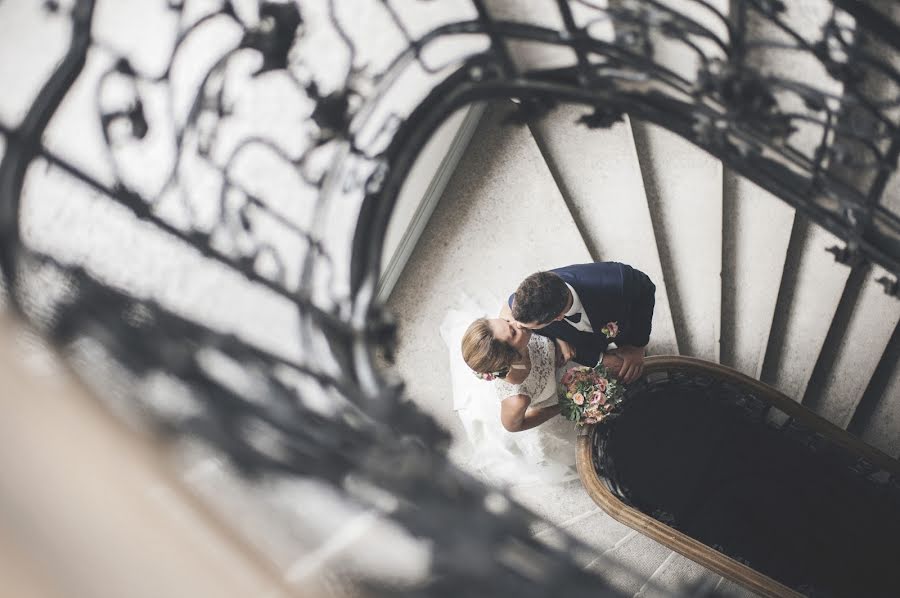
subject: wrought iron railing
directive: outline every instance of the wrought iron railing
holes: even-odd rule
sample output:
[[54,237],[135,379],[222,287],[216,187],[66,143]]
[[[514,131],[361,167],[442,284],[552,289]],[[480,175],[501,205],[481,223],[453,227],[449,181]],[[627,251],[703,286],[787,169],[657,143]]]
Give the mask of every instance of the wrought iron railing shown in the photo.
[[[435,540],[434,578],[424,593],[539,595],[551,584],[567,595],[596,595],[599,579],[580,570],[568,545],[556,551],[532,539],[527,527],[536,517],[519,507],[489,508],[492,491],[451,467],[443,453],[449,436],[377,367],[375,352],[389,351],[395,332],[389,315],[375,300],[383,240],[397,194],[419,151],[448,114],[472,101],[511,97],[520,99],[516,120],[527,122],[561,101],[585,104],[584,127],[607,127],[627,112],[689,139],[845,241],[834,253],[845,262],[870,261],[900,275],[900,241],[896,172],[900,143],[900,27],[866,3],[838,0],[812,34],[797,31],[778,0],[737,0],[720,10],[709,0],[693,0],[677,5],[654,0],[561,0],[546,3],[558,24],[501,16],[510,7],[481,0],[442,4],[422,1],[276,2],[167,3],[170,34],[149,49],[105,38],[93,0],[43,3],[47,21],[69,20],[72,39],[24,114],[0,120],[5,151],[0,169],[0,254],[8,301],[65,348],[89,338],[134,379],[159,371],[175,378],[202,408],[188,419],[155,412],[153,420],[169,431],[205,437],[251,475],[312,476],[342,488],[347,476],[357,476],[403,500],[391,516],[415,535]],[[294,351],[273,351],[174,311],[143,294],[96,276],[82,259],[28,242],[21,225],[26,183],[44,172],[110,202],[177,245],[291,305],[297,316]],[[818,68],[821,83],[766,71],[760,57],[775,51],[794,53]],[[72,121],[94,123],[103,158],[92,161],[57,141]],[[240,384],[221,378],[205,357],[211,354],[237,365],[244,375]],[[484,563],[458,557],[472,544],[483,547]],[[258,447],[253,434],[261,426],[277,446]],[[35,281],[50,277],[58,287],[51,300]],[[568,63],[542,61],[545,53],[565,50]],[[326,396],[334,408],[326,414],[309,405]],[[522,557],[517,567],[501,560],[511,550]],[[286,98],[275,108],[262,101],[272,93]],[[0,10],[26,10],[26,4],[6,2]],[[897,279],[884,281],[887,291],[898,295]],[[537,53],[521,51],[527,41]]]

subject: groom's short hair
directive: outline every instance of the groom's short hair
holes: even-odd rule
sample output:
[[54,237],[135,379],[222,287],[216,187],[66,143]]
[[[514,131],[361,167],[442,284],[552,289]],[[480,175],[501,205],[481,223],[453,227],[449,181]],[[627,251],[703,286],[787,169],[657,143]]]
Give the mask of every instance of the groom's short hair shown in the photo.
[[520,285],[515,292],[512,310],[513,317],[519,322],[526,323],[536,323],[543,325],[553,321],[567,306],[569,298],[568,288],[560,276],[552,272],[537,272],[527,277]]

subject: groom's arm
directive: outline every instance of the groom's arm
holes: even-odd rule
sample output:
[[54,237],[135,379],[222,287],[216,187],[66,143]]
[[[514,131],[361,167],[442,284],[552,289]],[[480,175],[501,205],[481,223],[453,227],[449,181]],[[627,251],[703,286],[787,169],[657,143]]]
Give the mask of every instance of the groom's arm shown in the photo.
[[655,304],[655,286],[649,278],[644,273],[625,265],[623,299],[627,302],[628,322],[625,336],[621,339],[617,339],[618,347],[614,353],[623,360],[618,376],[627,384],[632,382],[640,376],[643,370],[645,348],[648,343],[651,331],[652,317]]
[[638,347],[645,347],[649,342],[652,325],[652,320],[655,304],[655,293],[656,287],[647,275],[640,271],[632,268],[630,278],[624,290],[625,299],[629,304],[629,330],[626,339],[622,339],[624,343]]
[[553,322],[542,328],[533,329],[533,333],[553,339],[560,339],[570,344],[575,351],[575,355],[571,360],[577,363],[591,367],[597,364],[598,359],[607,346],[606,337],[598,337],[597,335],[580,332],[566,323],[560,322]]

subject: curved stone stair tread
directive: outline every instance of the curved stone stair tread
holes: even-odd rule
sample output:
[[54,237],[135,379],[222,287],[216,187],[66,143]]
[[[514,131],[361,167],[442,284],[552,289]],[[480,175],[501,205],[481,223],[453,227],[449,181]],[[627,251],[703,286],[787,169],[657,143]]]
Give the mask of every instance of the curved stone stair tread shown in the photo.
[[758,378],[761,374],[785,264],[794,217],[794,209],[750,181],[726,170],[723,203],[722,325],[721,346],[721,362],[751,377]]
[[627,263],[646,273],[656,284],[657,289],[649,351],[656,354],[678,354],[678,347],[667,292],[635,147],[628,118],[608,129],[593,130],[578,124],[577,120],[591,110],[582,106],[566,105],[557,108],[529,125],[533,133],[594,259]]
[[635,594],[633,598],[669,598],[673,596],[714,596],[713,591],[721,582],[722,576],[709,570],[684,556],[672,551],[659,567],[650,577],[642,588]]
[[[429,551],[426,545],[410,537],[394,524],[351,503],[323,484],[308,481],[262,484],[244,479],[232,468],[216,459],[206,459],[184,469],[182,475],[187,486],[216,513],[226,521],[282,573],[289,584],[314,582],[327,589],[326,596],[339,597],[359,595],[358,589],[350,576],[357,575],[390,583],[418,583],[427,575]],[[387,544],[392,548],[387,553],[383,549]]]
[[714,589],[710,595],[711,598],[757,598],[756,594],[739,584],[728,579],[723,578],[720,582]]
[[[736,173],[726,170],[725,179],[723,234],[723,281],[722,362],[756,379],[761,375],[793,226],[794,210],[776,197]],[[747,60],[753,67],[770,76],[777,76],[804,83],[840,95],[843,85],[829,76],[818,61],[811,57],[788,49],[760,46],[747,55]],[[831,4],[823,0],[799,0],[785,5],[784,18],[807,40],[815,39],[820,33],[822,25],[831,15]],[[787,41],[783,32],[753,11],[747,11],[745,24],[750,40]],[[803,148],[814,148],[820,139],[819,132],[801,127],[792,138],[792,142]],[[802,110],[802,101],[784,94],[778,101],[788,110]]]
[[452,408],[449,372],[447,368],[447,350],[437,330],[447,310],[458,305],[461,292],[495,297],[498,304],[485,315],[495,317],[504,301],[524,277],[538,270],[591,260],[590,255],[527,127],[501,124],[512,105],[495,104],[488,108],[469,146],[415,249],[414,255],[400,277],[387,305],[398,318],[397,370],[406,382],[410,397],[460,438],[462,428]]
[[[900,325],[894,331],[892,338],[871,382],[864,395],[862,403],[872,405],[866,411],[864,421],[858,422],[857,426],[851,425],[850,430],[858,435],[867,443],[896,458],[900,458],[900,395]],[[853,423],[857,423],[856,417]]]
[[796,223],[786,264],[765,362],[760,379],[799,402],[804,396],[849,277],[850,268],[836,263],[826,248],[840,243],[837,237],[800,217]]
[[[844,334],[829,335],[803,403],[833,423],[843,428],[848,426],[883,356],[900,318],[900,301],[886,294],[876,279],[889,275],[883,269],[876,267],[867,274],[850,314],[837,316],[834,323]],[[884,395],[883,400],[890,401],[890,395]]]
[[[863,414],[854,413],[849,429],[868,443],[896,458],[900,458],[900,366],[900,333],[895,325],[893,331],[889,330],[895,307],[890,305],[887,309],[878,340],[871,349],[866,345],[866,351],[874,354],[881,345],[880,340],[882,333],[892,336],[870,380],[858,407]],[[896,171],[889,177],[880,202],[893,213],[900,213],[900,172]],[[864,0],[866,4],[879,11],[900,26],[900,4],[891,0]],[[876,44],[871,50],[877,55],[891,58],[891,65],[900,69],[900,57],[880,52]],[[885,88],[890,96],[896,94],[897,84]],[[884,273],[876,268],[871,280],[876,280]],[[870,316],[873,321],[880,321],[880,314],[876,312]],[[900,109],[895,108],[891,111],[896,115]]]
[[669,548],[644,535],[634,531],[617,544],[597,557],[594,562],[588,564],[587,570],[600,574],[613,590],[618,591],[626,595],[634,595],[652,584],[648,581],[672,552]]
[[281,571],[288,571],[299,556],[313,548],[314,544],[312,538],[292,533],[297,530],[286,524],[287,517],[273,509],[266,508],[263,492],[243,479],[227,465],[218,459],[208,459],[183,470],[182,477],[187,486],[215,512],[227,521],[263,555]]
[[[837,425],[846,428],[850,423],[873,374],[877,368],[900,315],[896,300],[886,296],[874,280],[887,273],[875,267],[870,275],[868,267],[860,266],[850,271],[847,281],[807,386],[802,400],[805,404]],[[880,96],[884,90],[887,96],[894,97],[895,84],[880,76],[871,74],[859,83],[859,89],[867,95]],[[832,164],[830,168],[837,175],[860,187],[868,185],[871,179],[840,164]],[[877,55],[881,49],[874,38],[861,38],[859,44]],[[853,112],[846,118],[853,124]],[[892,205],[889,198],[885,203]]]
[[[593,514],[598,512],[598,507],[584,490],[579,479],[557,484],[540,484],[516,486],[509,488],[509,493],[517,502],[530,509],[557,527],[564,528],[583,520],[587,514]],[[536,536],[551,535],[554,527],[547,523],[540,522],[531,530]],[[624,530],[621,536],[631,530],[619,523],[619,529]]]
[[557,527],[547,527],[534,534],[536,538],[552,546],[561,546],[559,533],[562,532],[579,540],[591,549],[591,553],[584,555],[577,555],[582,565],[587,566],[595,560],[597,556],[614,547],[634,531],[618,522],[604,512],[594,507],[594,508],[559,522]]
[[[701,595],[686,590],[712,591],[721,581],[721,576],[681,555],[675,553],[616,520],[596,506],[581,489],[579,481],[566,485],[512,488],[511,494],[518,501],[549,520],[556,521],[556,526],[543,525],[535,531],[535,537],[553,546],[561,546],[557,534],[558,529],[597,550],[594,554],[575,556],[587,567],[595,570],[599,567],[622,568],[623,572],[617,579],[615,588],[637,587],[636,596],[662,596]],[[633,557],[626,547],[635,542],[639,547]],[[654,570],[651,566],[661,554],[663,559]],[[635,568],[634,561],[644,563]],[[649,557],[642,553],[649,549]]]
[[[719,161],[687,141],[656,125],[634,121],[632,125],[666,283],[674,327],[680,353],[717,362],[720,358],[722,242],[722,166]],[[689,80],[695,80],[702,62],[695,52],[679,41],[652,30],[650,36],[655,61]],[[700,3],[664,0],[660,3],[689,16],[723,39],[728,39],[725,23]],[[696,47],[708,58],[723,58],[721,48],[706,39],[693,39]],[[707,4],[723,15],[729,15],[729,3],[725,0],[712,0]]]
[[[485,0],[484,4],[491,16],[497,19],[544,26],[548,28],[559,29],[564,25],[558,7],[551,3],[538,0]],[[567,48],[519,40],[511,40],[507,42],[507,48],[517,69],[524,70],[538,68],[549,68],[571,64],[574,60],[574,53]]]
[[[484,4],[495,18],[560,30],[565,28],[558,4],[544,0],[485,0]],[[577,57],[574,51],[562,45],[511,39],[506,44],[515,67],[521,71],[567,67],[577,65]],[[613,34],[611,25],[606,19],[600,19],[591,25],[590,20],[603,13],[582,3],[569,3],[576,26],[587,26],[590,34],[593,38],[612,42]],[[600,0],[593,3],[602,6],[607,2]]]
[[[842,243],[818,227],[803,221],[794,228],[778,301],[778,313],[772,322],[768,352],[760,370],[744,372],[760,377],[842,427],[848,425],[884,350],[896,321],[895,308],[878,295],[868,282],[855,299],[853,295],[858,287],[847,285],[850,269],[835,263],[829,254],[822,255],[824,248]],[[764,73],[793,79],[837,96],[843,92],[842,84],[830,76],[818,62],[811,57],[776,48],[765,48],[750,58]],[[787,3],[784,17],[808,40],[816,40],[821,34],[821,28],[832,16],[833,5],[822,0]],[[763,21],[751,18],[747,23],[750,35],[759,39],[779,40],[785,36]],[[800,128],[791,141],[808,151],[820,142],[817,130]],[[796,109],[803,102],[789,96],[780,100],[786,110]],[[749,266],[745,261],[734,264],[733,277],[743,277],[741,268]],[[735,343],[747,325],[745,320],[735,334]],[[788,218],[779,216],[777,223],[781,229]],[[757,231],[756,239],[766,239]]]
[[315,548],[315,540],[309,535],[299,535],[290,517],[269,506],[260,489],[248,483],[221,461],[214,458],[206,458],[182,469],[182,478],[188,488],[216,514],[231,525],[249,544],[286,576],[296,562]]
[[631,121],[668,293],[673,322],[681,354],[697,357],[715,362],[719,361],[719,330],[721,322],[722,212],[722,166],[720,162],[690,143],[663,128],[645,122]]

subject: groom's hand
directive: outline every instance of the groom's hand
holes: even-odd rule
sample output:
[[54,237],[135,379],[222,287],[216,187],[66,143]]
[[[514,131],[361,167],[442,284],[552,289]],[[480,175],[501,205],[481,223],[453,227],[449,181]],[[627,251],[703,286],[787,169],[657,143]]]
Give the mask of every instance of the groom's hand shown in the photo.
[[643,369],[645,348],[626,345],[623,345],[612,352],[622,358],[622,364],[619,376],[625,384],[633,382],[641,375]]
[[620,374],[623,363],[622,358],[613,352],[606,352],[602,358],[602,365],[608,370],[610,374],[618,378]]

